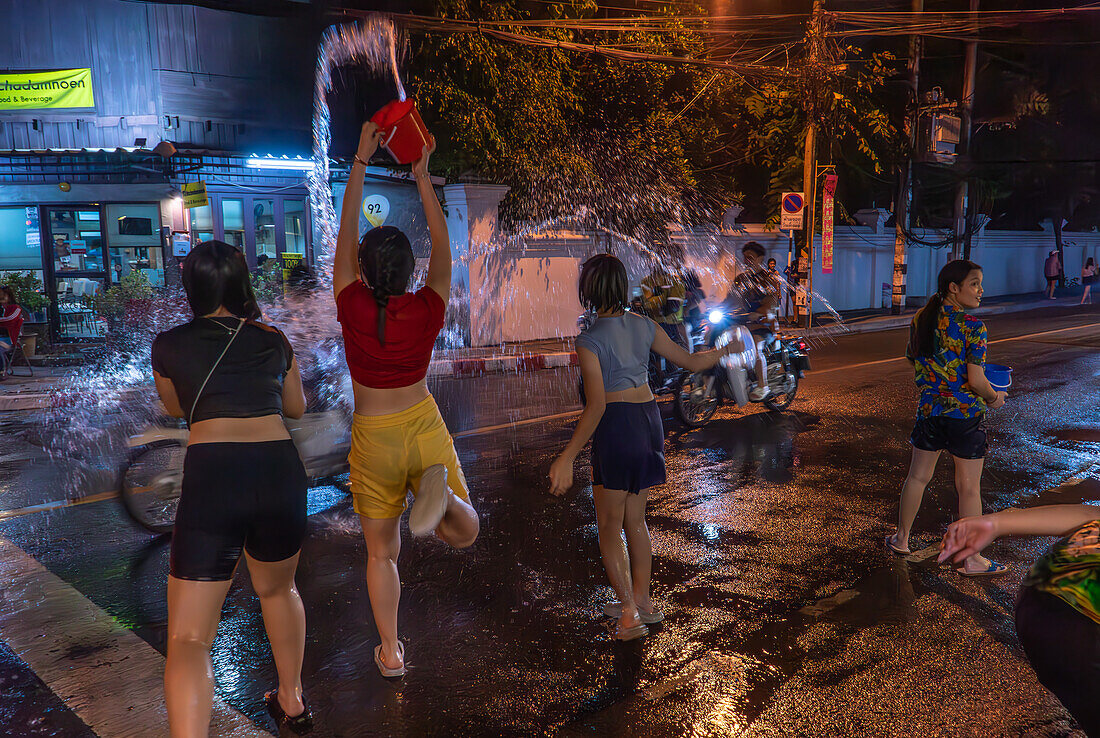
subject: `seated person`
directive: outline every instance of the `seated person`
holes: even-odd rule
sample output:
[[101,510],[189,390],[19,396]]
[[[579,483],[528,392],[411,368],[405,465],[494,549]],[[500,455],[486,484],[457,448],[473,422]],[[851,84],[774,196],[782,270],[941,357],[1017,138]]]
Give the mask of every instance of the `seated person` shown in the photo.
[[17,302],[14,290],[9,286],[0,286],[0,350],[3,354],[3,360],[2,365],[6,374],[11,357],[14,353],[14,348],[19,337],[24,319],[23,311]]

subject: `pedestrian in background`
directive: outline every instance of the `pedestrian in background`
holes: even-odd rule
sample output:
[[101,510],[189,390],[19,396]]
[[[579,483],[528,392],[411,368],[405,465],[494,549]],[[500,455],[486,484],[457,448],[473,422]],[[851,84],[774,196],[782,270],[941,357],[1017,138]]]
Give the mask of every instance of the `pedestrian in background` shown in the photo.
[[1093,257],[1089,257],[1082,269],[1082,284],[1084,287],[1084,292],[1080,304],[1091,303],[1091,289],[1096,280],[1098,272],[1097,266]]
[[425,379],[436,339],[443,327],[451,289],[452,255],[445,217],[428,173],[428,162],[435,145],[425,147],[412,169],[432,244],[424,286],[416,292],[408,291],[416,261],[408,236],[394,226],[373,227],[360,237],[360,210],[367,163],[381,141],[381,130],[373,121],[364,124],[344,195],[333,270],[333,288],[353,389],[354,403],[349,460],[353,506],[360,519],[368,554],[366,577],[371,607],[381,642],[374,650],[374,661],[382,677],[397,678],[406,675],[405,645],[398,637],[398,616],[401,585],[397,564],[401,546],[400,522],[410,489],[416,499],[409,516],[409,530],[414,537],[433,535],[454,548],[468,548],[479,534],[479,522],[452,439]]
[[305,613],[294,579],[306,526],[307,475],[283,417],[299,418],[306,410],[298,364],[286,337],[276,328],[261,322],[244,253],[232,245],[210,240],[192,250],[182,264],[182,282],[195,319],[158,335],[152,345],[152,364],[157,391],[169,415],[187,419],[190,433],[183,469],[182,488],[172,536],[167,594],[168,622],[165,697],[172,738],[208,736],[214,684],[210,652],[227,592],[243,552],[260,605],[279,680],[278,688],[265,694],[268,710],[277,723],[303,735],[314,727],[302,689],[301,676],[305,637]]
[[[910,469],[902,488],[897,531],[886,538],[886,545],[898,555],[910,554],[909,537],[926,488],[934,473],[941,451],[947,450],[953,458],[960,518],[981,516],[980,482],[987,445],[986,434],[983,428],[986,409],[1002,407],[1007,394],[993,388],[985,375],[987,332],[983,322],[967,314],[965,310],[978,308],[983,293],[981,266],[966,260],[954,260],[945,265],[938,274],[938,290],[912,320],[906,358],[914,364],[916,383],[920,391],[918,411],[910,442],[913,448]],[[956,571],[966,576],[987,576],[1005,573],[1008,568],[973,552]]]
[[1047,298],[1052,300],[1055,299],[1055,289],[1062,274],[1062,268],[1057,249],[1053,249],[1049,253],[1044,265],[1044,271],[1047,282]]
[[623,262],[609,254],[599,254],[584,262],[577,291],[583,308],[596,312],[596,320],[577,337],[576,346],[583,382],[584,408],[568,445],[552,464],[549,473],[552,495],[562,495],[572,487],[574,462],[589,440],[593,440],[591,454],[593,494],[601,559],[618,600],[605,607],[604,613],[617,619],[614,638],[629,641],[647,635],[647,624],[659,623],[665,617],[651,600],[652,547],[644,510],[650,489],[666,482],[663,427],[659,409],[647,381],[647,363],[651,351],[694,373],[708,369],[740,344],[732,342],[721,349],[689,354],[650,318],[628,311],[628,276]]
[[981,551],[999,537],[1032,535],[1061,537],[1033,566],[1021,586],[1015,610],[1016,630],[1021,644],[1041,683],[1056,695],[1089,736],[1100,736],[1100,511],[1095,506],[1066,504],[1023,509],[1008,509],[986,516],[962,519],[950,525],[944,538],[939,561],[953,560],[959,562]]

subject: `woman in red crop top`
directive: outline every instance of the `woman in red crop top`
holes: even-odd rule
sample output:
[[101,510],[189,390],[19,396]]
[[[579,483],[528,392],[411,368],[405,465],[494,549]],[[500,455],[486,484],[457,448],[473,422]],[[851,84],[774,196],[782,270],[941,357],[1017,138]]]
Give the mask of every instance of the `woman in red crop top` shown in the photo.
[[398,639],[397,620],[400,586],[397,563],[400,546],[400,521],[410,489],[416,499],[408,521],[413,536],[435,535],[457,549],[473,545],[480,527],[451,438],[425,381],[435,339],[443,327],[451,280],[451,250],[445,218],[428,174],[429,147],[412,167],[432,240],[426,285],[414,293],[407,292],[416,261],[409,240],[399,229],[387,226],[372,228],[361,237],[359,216],[366,165],[378,148],[381,132],[377,125],[368,121],[364,126],[344,196],[332,281],[354,390],[355,409],[349,458],[354,509],[359,514],[368,551],[367,580],[372,609],[381,640],[373,655],[383,677],[401,677],[405,672],[404,644]]

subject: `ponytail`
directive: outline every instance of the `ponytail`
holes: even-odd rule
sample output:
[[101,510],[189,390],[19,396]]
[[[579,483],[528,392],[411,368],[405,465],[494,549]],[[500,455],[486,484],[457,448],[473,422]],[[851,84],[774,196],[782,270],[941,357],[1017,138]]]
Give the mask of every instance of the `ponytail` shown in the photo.
[[924,357],[932,357],[935,353],[935,332],[938,326],[940,312],[944,304],[943,296],[937,291],[917,313],[910,328],[909,346],[907,353],[911,358]]
[[364,279],[371,288],[378,309],[376,325],[379,343],[385,344],[386,309],[390,298],[406,293],[415,264],[415,259],[408,238],[397,227],[381,226],[369,230],[362,238],[359,249],[359,266]]
[[937,281],[938,289],[916,315],[911,326],[907,356],[913,360],[920,357],[931,358],[937,353],[936,333],[939,323],[939,315],[950,292],[949,287],[951,283],[961,285],[972,271],[981,271],[981,267],[972,261],[959,259],[949,262],[940,270]]

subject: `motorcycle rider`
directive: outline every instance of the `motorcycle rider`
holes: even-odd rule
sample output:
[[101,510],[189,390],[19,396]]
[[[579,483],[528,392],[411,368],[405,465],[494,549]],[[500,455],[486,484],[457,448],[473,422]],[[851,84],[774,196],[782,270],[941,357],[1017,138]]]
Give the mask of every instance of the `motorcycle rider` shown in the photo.
[[739,317],[748,328],[754,340],[757,385],[749,394],[749,400],[756,402],[764,400],[770,393],[767,374],[767,365],[764,353],[765,346],[773,340],[778,328],[774,314],[776,303],[773,277],[768,271],[763,262],[766,253],[763,245],[751,240],[742,247],[742,270],[733,281],[723,306]]
[[[659,262],[654,267],[650,274],[641,281],[642,303],[646,312],[672,340],[686,350],[690,351],[686,336],[686,331],[682,331],[686,287],[683,279],[677,274],[668,270]],[[649,358],[660,386],[664,385],[669,378],[667,362],[662,362],[662,358],[655,353]]]

